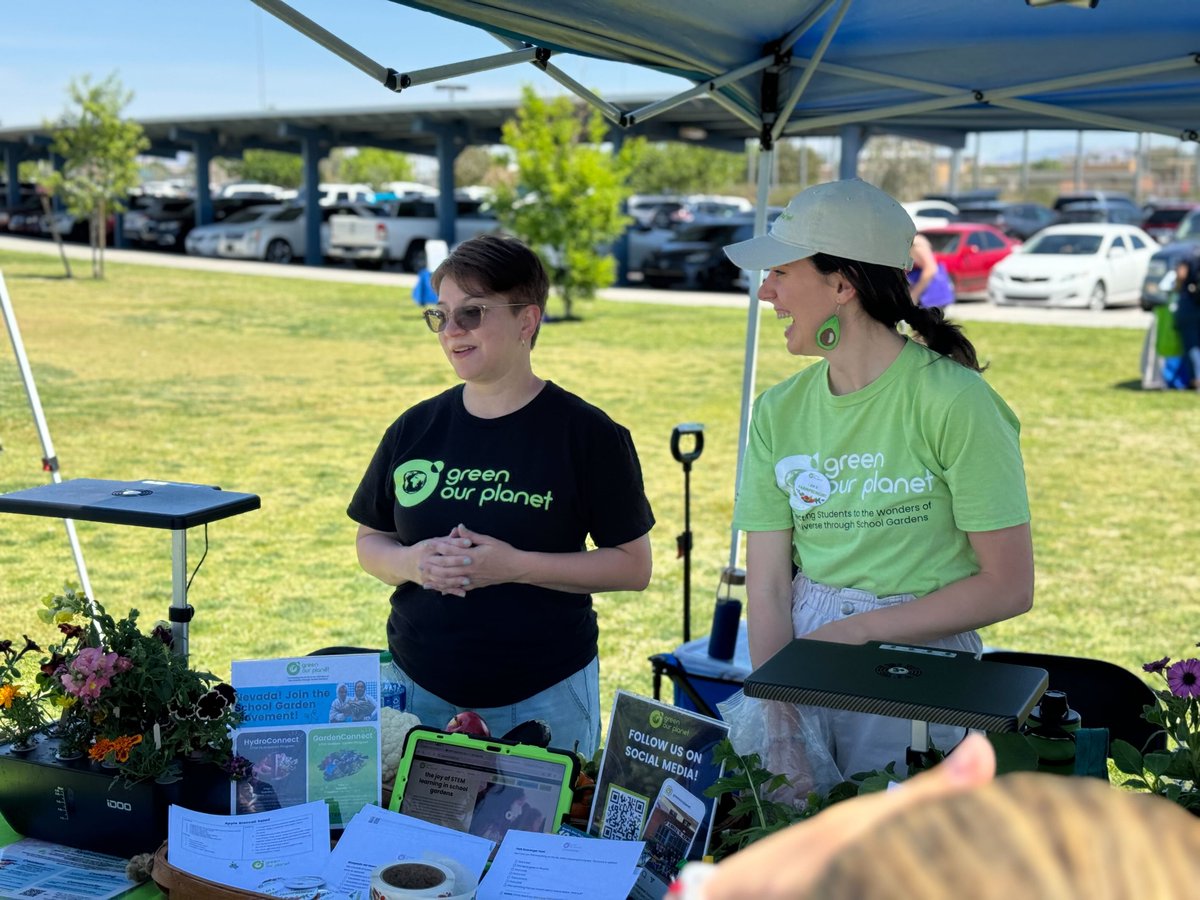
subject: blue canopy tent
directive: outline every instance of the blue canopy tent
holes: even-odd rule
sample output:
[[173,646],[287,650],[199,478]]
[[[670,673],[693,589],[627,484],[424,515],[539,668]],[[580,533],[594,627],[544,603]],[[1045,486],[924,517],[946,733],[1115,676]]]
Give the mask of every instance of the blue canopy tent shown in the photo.
[[[689,100],[704,96],[722,109],[711,129],[740,128],[740,137],[760,139],[757,232],[765,231],[766,192],[771,150],[779,137],[836,132],[842,137],[841,177],[854,175],[858,152],[872,131],[906,134],[960,146],[965,133],[1078,127],[1135,131],[1197,141],[1200,136],[1200,3],[1195,0],[798,0],[758,0],[734,4],[719,0],[542,0],[394,0],[404,5],[485,29],[503,45],[497,55],[411,72],[372,60],[279,0],[252,1],[393,90],[527,62],[597,107],[617,126],[630,127]],[[680,76],[695,87],[637,109],[619,109],[556,68],[553,56],[566,53],[628,64]],[[753,290],[749,301],[738,461],[740,474],[756,369],[758,310]],[[730,567],[737,565],[737,532],[732,533]]]

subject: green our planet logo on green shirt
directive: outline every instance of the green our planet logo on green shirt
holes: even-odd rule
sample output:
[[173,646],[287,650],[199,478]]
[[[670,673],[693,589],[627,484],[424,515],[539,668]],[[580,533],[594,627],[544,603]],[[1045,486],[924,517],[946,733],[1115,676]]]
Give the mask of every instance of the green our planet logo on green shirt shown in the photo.
[[422,459],[412,459],[401,464],[394,472],[395,491],[397,503],[402,507],[407,508],[418,505],[431,496],[437,488],[444,465],[441,461],[433,462]]

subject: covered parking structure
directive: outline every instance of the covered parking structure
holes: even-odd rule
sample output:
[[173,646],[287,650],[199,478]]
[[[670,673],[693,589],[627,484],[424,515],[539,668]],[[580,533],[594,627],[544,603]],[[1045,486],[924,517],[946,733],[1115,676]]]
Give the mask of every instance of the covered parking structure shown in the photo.
[[[151,143],[148,154],[172,157],[182,150],[194,154],[196,162],[197,226],[213,221],[209,168],[213,157],[240,157],[248,148],[300,153],[302,159],[307,235],[306,263],[319,266],[318,162],[338,146],[370,146],[437,159],[439,176],[438,221],[443,238],[452,243],[454,232],[454,161],[467,146],[500,144],[503,123],[516,115],[518,98],[501,101],[448,101],[443,103],[372,108],[248,113],[146,119],[138,121]],[[610,137],[618,144],[628,133],[658,141],[680,141],[740,152],[746,147],[746,136],[742,122],[731,114],[714,115],[704,98],[693,98],[664,115],[629,129],[613,126]],[[0,150],[3,154],[8,206],[18,204],[18,165],[22,160],[51,158],[52,133],[43,125],[0,128]],[[612,101],[636,109],[655,100],[647,96],[626,96]]]

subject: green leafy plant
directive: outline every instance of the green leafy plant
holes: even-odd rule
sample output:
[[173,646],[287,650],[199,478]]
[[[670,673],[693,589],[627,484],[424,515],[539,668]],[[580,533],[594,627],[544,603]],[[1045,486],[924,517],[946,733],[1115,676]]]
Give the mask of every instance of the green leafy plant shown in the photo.
[[1144,708],[1143,719],[1162,728],[1168,739],[1168,749],[1143,753],[1125,741],[1115,740],[1112,747],[1113,763],[1119,771],[1132,777],[1123,783],[1127,787],[1158,794],[1200,816],[1200,659],[1190,658],[1171,663],[1169,656],[1143,665],[1145,671],[1162,677],[1167,687],[1156,690],[1157,702]]
[[63,638],[50,646],[32,679],[21,680],[20,660],[42,648],[26,636],[25,648],[15,653],[9,641],[0,642],[5,659],[0,690],[0,728],[14,743],[34,739],[58,715],[53,734],[60,739],[60,752],[86,752],[92,760],[113,764],[120,773],[134,780],[165,775],[184,757],[205,759],[228,767],[233,759],[230,730],[242,721],[234,690],[210,673],[191,669],[184,658],[172,651],[172,633],[167,623],[158,623],[148,635],[137,628],[138,610],[118,620],[80,592],[68,587],[63,593],[44,597],[38,616],[43,622],[56,625]]
[[763,767],[758,753],[740,755],[728,739],[719,742],[714,751],[714,762],[724,765],[724,774],[705,791],[706,796],[717,798],[720,819],[713,828],[718,840],[711,851],[717,861],[794,823],[812,816],[836,803],[862,794],[885,790],[890,783],[904,780],[895,771],[895,764],[890,762],[885,769],[855,775],[852,779],[835,784],[827,793],[809,792],[802,803],[795,804],[772,798],[782,789],[792,785],[788,776],[771,772]]

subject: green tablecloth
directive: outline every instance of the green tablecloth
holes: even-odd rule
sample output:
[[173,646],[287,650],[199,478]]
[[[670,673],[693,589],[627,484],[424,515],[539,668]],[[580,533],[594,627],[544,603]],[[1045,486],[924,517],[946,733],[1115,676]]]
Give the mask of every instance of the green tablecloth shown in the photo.
[[[161,898],[165,896],[152,881],[122,894],[122,900],[145,900],[145,898]],[[11,828],[1,815],[0,818],[0,847],[6,846],[22,837]]]

